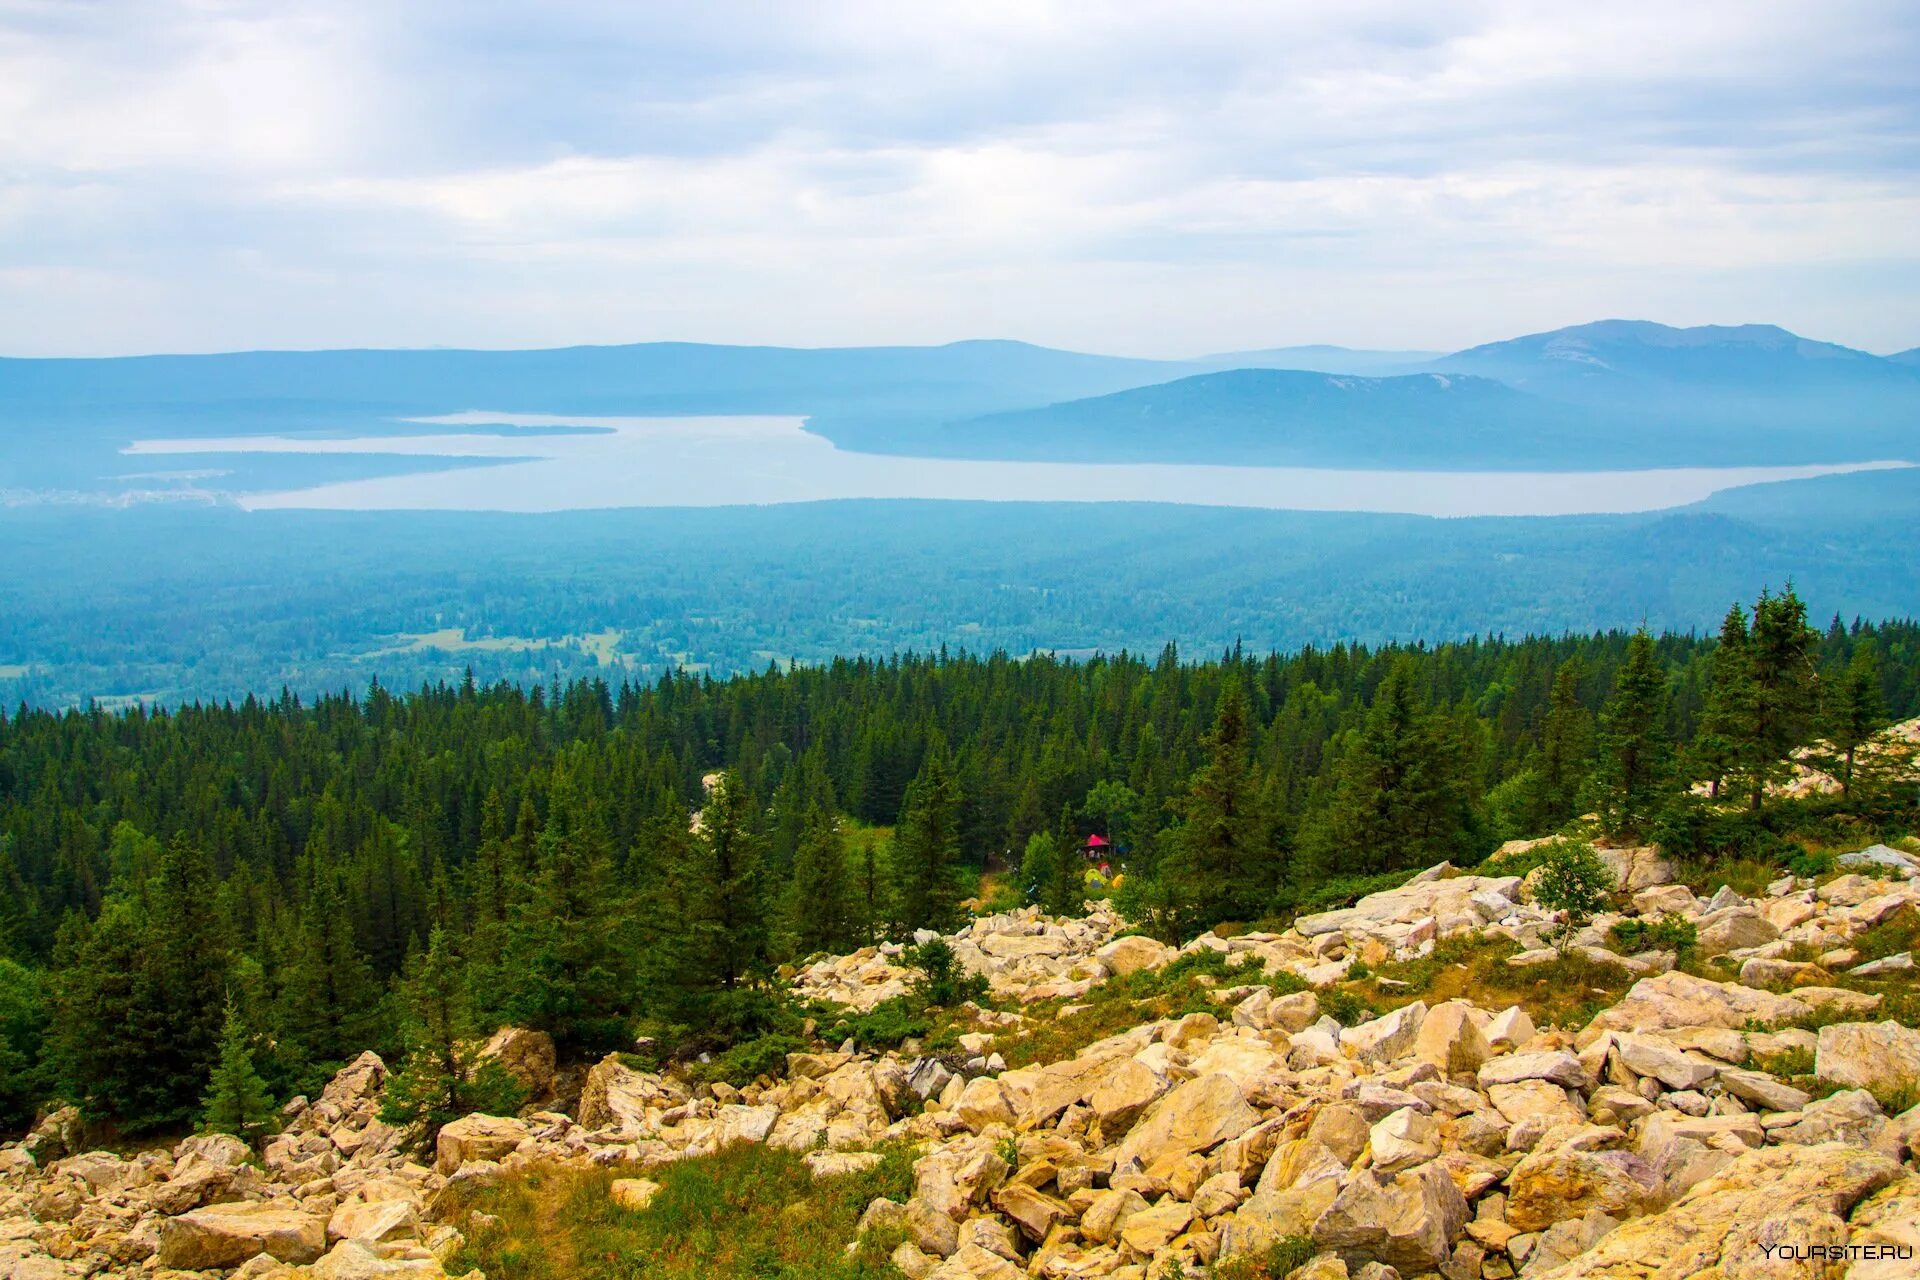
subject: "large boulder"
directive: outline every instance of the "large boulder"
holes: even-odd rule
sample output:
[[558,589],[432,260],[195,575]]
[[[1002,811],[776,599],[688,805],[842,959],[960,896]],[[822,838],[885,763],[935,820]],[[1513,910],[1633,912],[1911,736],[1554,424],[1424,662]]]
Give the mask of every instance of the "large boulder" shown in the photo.
[[263,1252],[286,1263],[307,1264],[319,1258],[327,1248],[327,1222],[323,1217],[301,1210],[284,1201],[242,1202],[207,1206],[159,1223],[157,1261],[160,1267],[196,1271],[235,1267]]
[[1365,1170],[1350,1180],[1312,1227],[1312,1242],[1323,1249],[1336,1250],[1351,1263],[1378,1261],[1410,1275],[1433,1270],[1449,1259],[1453,1244],[1464,1232],[1469,1206],[1450,1176],[1437,1161],[1384,1180]]
[[1613,875],[1617,889],[1635,893],[1670,883],[1676,875],[1673,866],[1661,853],[1658,846],[1595,847],[1595,852]]
[[[1899,1181],[1903,1186],[1917,1182],[1888,1157],[1840,1145],[1806,1148],[1767,1148],[1742,1155],[1712,1177],[1698,1183],[1666,1211],[1623,1224],[1577,1258],[1537,1275],[1530,1271],[1527,1280],[1688,1280],[1695,1277],[1762,1280],[1827,1274],[1809,1262],[1805,1250],[1817,1246],[1844,1246],[1854,1242],[1856,1230],[1850,1219],[1869,1197]],[[1859,1234],[1868,1239],[1885,1224],[1875,1218]],[[1857,1264],[1849,1273],[1858,1280],[1866,1274]],[[1884,1271],[1885,1280],[1912,1272]],[[1784,1247],[1792,1247],[1798,1258],[1780,1255]]]
[[1623,1150],[1589,1150],[1571,1146],[1559,1146],[1530,1154],[1509,1174],[1506,1222],[1522,1231],[1541,1231],[1563,1218],[1579,1216],[1595,1208],[1615,1218],[1635,1216],[1654,1206],[1663,1187],[1659,1172],[1639,1155]]
[[464,1164],[475,1161],[496,1161],[515,1150],[529,1135],[529,1125],[520,1119],[489,1116],[476,1113],[452,1122],[441,1129],[436,1142],[436,1170],[443,1175],[452,1174]]
[[1848,1088],[1864,1089],[1879,1094],[1920,1087],[1920,1033],[1890,1020],[1879,1023],[1834,1023],[1820,1028],[1814,1073],[1821,1082]]
[[1813,1007],[1799,999],[1731,983],[1718,983],[1676,970],[1639,980],[1621,1001],[1596,1016],[1581,1033],[1578,1041],[1585,1046],[1608,1030],[1643,1031],[1712,1027],[1740,1030],[1751,1022],[1780,1023],[1811,1015]]
[[551,1094],[556,1066],[556,1054],[553,1039],[547,1032],[514,1027],[502,1027],[487,1040],[480,1052],[481,1058],[496,1061],[526,1089],[530,1097],[541,1098]]
[[1412,1052],[1428,1010],[1424,1002],[1416,1000],[1385,1015],[1346,1029],[1339,1035],[1342,1049],[1363,1060],[1387,1064]]
[[1699,954],[1709,956],[1737,950],[1762,946],[1777,939],[1781,932],[1769,919],[1751,906],[1738,905],[1711,912],[1698,920],[1696,948]]
[[685,1101],[685,1093],[654,1075],[637,1071],[611,1053],[589,1071],[583,1086],[577,1114],[579,1125],[590,1130],[611,1130],[627,1136],[637,1136],[648,1131],[648,1109],[662,1109]]
[[1432,1065],[1444,1075],[1476,1072],[1492,1055],[1492,1049],[1476,1020],[1486,1016],[1466,1001],[1446,1001],[1432,1008],[1422,1022],[1414,1044],[1413,1056]]
[[1105,966],[1109,973],[1122,976],[1143,970],[1159,968],[1179,955],[1175,948],[1147,937],[1132,935],[1114,939],[1094,952],[1095,957]]
[[1116,1163],[1136,1158],[1149,1169],[1163,1161],[1208,1150],[1251,1129],[1261,1118],[1247,1103],[1236,1083],[1229,1076],[1215,1073],[1191,1079],[1163,1097],[1129,1133],[1117,1150]]

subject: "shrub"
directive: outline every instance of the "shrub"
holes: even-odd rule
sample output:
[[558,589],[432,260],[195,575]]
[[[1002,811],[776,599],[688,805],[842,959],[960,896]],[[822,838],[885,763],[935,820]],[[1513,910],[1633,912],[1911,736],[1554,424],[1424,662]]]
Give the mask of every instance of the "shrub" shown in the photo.
[[908,997],[895,997],[882,1002],[866,1013],[840,1019],[832,1024],[829,1038],[837,1043],[850,1038],[863,1048],[883,1049],[896,1047],[908,1039],[928,1036],[934,1025],[923,1009],[917,1009]]
[[1541,847],[1546,851],[1533,886],[1536,900],[1549,911],[1566,912],[1567,920],[1561,931],[1561,949],[1565,949],[1575,931],[1605,904],[1614,886],[1612,872],[1589,844],[1563,840]]
[[1359,994],[1345,987],[1333,987],[1321,991],[1317,997],[1321,1013],[1333,1018],[1344,1026],[1350,1026],[1369,1020],[1375,1016],[1375,1010]]
[[1209,1280],[1285,1280],[1291,1273],[1317,1256],[1319,1249],[1307,1235],[1293,1235],[1281,1238],[1260,1252],[1240,1255],[1219,1260],[1208,1272]]
[[778,1078],[785,1074],[787,1054],[806,1051],[808,1044],[798,1036],[775,1033],[740,1043],[713,1057],[708,1062],[694,1064],[688,1075],[697,1083],[723,1082],[737,1086],[744,1086],[763,1076]]
[[913,995],[925,1005],[947,1007],[984,996],[989,988],[984,976],[968,973],[961,967],[950,946],[944,939],[936,937],[921,945],[907,949],[904,957],[917,972],[910,982]]
[[1609,938],[1622,953],[1630,955],[1645,951],[1671,951],[1683,962],[1697,944],[1697,931],[1694,924],[1681,916],[1670,913],[1656,920],[1630,918],[1619,921],[1609,931]]

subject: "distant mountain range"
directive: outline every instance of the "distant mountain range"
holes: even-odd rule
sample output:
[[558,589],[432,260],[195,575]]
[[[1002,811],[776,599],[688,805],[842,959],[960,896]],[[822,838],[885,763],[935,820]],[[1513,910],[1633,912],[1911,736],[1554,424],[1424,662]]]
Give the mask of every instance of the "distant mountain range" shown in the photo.
[[1412,366],[1419,372],[1387,377],[1231,373],[1200,376],[1073,402],[952,422],[915,448],[953,455],[1088,461],[1188,461],[1379,467],[1543,469],[1794,463],[1920,458],[1920,366],[1909,353],[1891,359],[1803,338],[1773,326],[1675,328],[1639,321],[1604,321],[1477,347]]
[[1357,349],[1330,345],[1305,345],[1218,354],[1196,358],[1187,363],[1212,369],[1280,369],[1342,374],[1385,376],[1418,370],[1442,356],[1442,352]]
[[1371,464],[1443,469],[1496,456],[1529,466],[1566,453],[1572,436],[1587,437],[1600,427],[1596,415],[1580,408],[1551,406],[1491,378],[1432,373],[1390,377],[1367,377],[1275,369],[1236,369],[1035,409],[987,415],[954,424],[928,447],[946,455],[1066,461],[1184,462],[1344,467],[1371,458]]
[[1554,469],[1920,458],[1920,349],[1885,358],[1761,325],[1680,329],[1642,321],[1607,320],[1443,354],[1311,346],[1228,353],[1184,361],[1138,360],[1068,352],[1009,341],[968,341],[939,346],[799,349],[664,343],[528,351],[356,350],[82,359],[0,359],[0,489],[111,488],[142,465],[117,453],[129,440],[157,435],[366,434],[405,429],[393,419],[473,410],[590,415],[793,413],[844,449],[954,457],[1282,464],[1363,467]]

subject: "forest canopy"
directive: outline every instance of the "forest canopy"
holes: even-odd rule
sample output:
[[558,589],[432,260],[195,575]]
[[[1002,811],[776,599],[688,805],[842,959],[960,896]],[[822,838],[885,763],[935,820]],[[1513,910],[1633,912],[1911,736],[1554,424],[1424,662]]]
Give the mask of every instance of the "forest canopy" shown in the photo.
[[[1731,610],[1718,637],[1620,632],[1373,649],[1356,645],[1187,661],[1170,646],[1155,658],[910,654],[715,678],[678,672],[645,684],[458,684],[157,709],[20,710],[0,718],[0,1129],[17,1127],[55,1096],[129,1135],[192,1125],[207,1099],[255,1093],[242,1048],[276,1097],[310,1088],[365,1047],[399,1056],[427,1115],[478,1097],[449,1046],[506,1024],[543,1028],[574,1058],[630,1048],[641,1032],[668,1053],[778,1044],[796,1022],[777,981],[779,966],[810,954],[955,924],[988,869],[1019,899],[1070,911],[1087,891],[1111,892],[1142,927],[1172,937],[1330,904],[1444,859],[1473,864],[1507,838],[1549,833],[1590,813],[1612,835],[1702,850],[1782,841],[1767,795],[1795,747],[1819,738],[1850,790],[1831,804],[1831,820],[1879,832],[1911,822],[1913,797],[1853,771],[1856,746],[1882,724],[1920,713],[1920,626],[1904,621],[1813,629],[1791,589]],[[1080,845],[1097,832],[1111,876],[1087,883]]]

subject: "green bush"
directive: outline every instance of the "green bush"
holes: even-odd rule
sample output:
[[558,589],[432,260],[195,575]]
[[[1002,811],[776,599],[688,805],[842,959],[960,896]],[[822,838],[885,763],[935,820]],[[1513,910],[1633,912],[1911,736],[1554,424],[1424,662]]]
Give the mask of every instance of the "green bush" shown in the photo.
[[1307,885],[1289,885],[1280,890],[1273,901],[1278,914],[1308,915],[1349,906],[1362,897],[1400,887],[1414,874],[1403,869],[1369,876],[1340,876]]
[[1630,955],[1646,951],[1671,951],[1683,961],[1693,950],[1697,943],[1697,930],[1693,923],[1678,915],[1670,913],[1656,920],[1637,918],[1623,919],[1611,927],[1608,937],[1618,951]]
[[879,1050],[896,1047],[907,1039],[925,1037],[933,1030],[933,1024],[923,1008],[917,1008],[908,997],[895,997],[877,1005],[869,1012],[839,1019],[833,1024],[827,1038],[838,1043],[850,1038],[862,1048]]
[[936,937],[921,945],[906,949],[904,957],[917,972],[910,982],[913,996],[924,1005],[947,1007],[983,997],[989,986],[983,976],[967,973],[959,963],[950,946],[944,939]]
[[1335,986],[1321,991],[1317,996],[1321,1013],[1332,1018],[1344,1026],[1352,1026],[1369,1020],[1376,1016],[1374,1008],[1359,994],[1347,988]]
[[723,1082],[736,1086],[744,1086],[763,1076],[777,1079],[785,1074],[787,1054],[806,1051],[809,1044],[798,1036],[775,1033],[737,1044],[703,1063],[696,1063],[689,1071],[689,1077],[697,1083]]
[[1540,847],[1545,852],[1533,884],[1537,902],[1550,911],[1565,912],[1567,919],[1560,933],[1563,950],[1575,931],[1605,904],[1615,884],[1612,872],[1589,844],[1567,840],[1558,840]]

